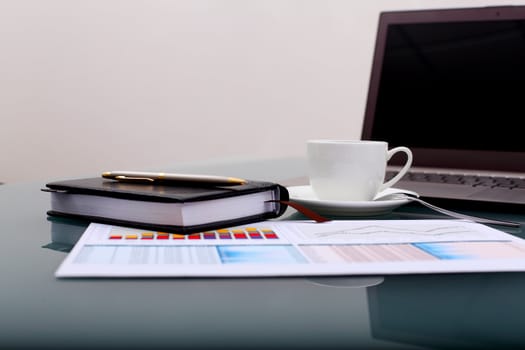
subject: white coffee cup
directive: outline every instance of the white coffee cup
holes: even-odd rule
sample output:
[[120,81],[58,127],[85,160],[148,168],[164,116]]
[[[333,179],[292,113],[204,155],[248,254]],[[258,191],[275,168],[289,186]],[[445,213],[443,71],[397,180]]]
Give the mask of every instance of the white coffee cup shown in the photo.
[[[357,201],[370,201],[380,192],[392,186],[400,180],[411,167],[413,156],[409,148],[402,146],[388,149],[388,143],[381,141],[351,140],[311,140],[307,141],[307,153],[310,184],[314,193],[319,199],[328,200]],[[391,179],[385,183],[386,166],[391,157],[398,152],[406,153],[406,162],[399,172]]]

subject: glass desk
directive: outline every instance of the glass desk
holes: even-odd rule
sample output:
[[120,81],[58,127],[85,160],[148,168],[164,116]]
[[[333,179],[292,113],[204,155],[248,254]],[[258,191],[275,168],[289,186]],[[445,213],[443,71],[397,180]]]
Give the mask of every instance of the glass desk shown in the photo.
[[[7,348],[187,348],[304,348],[327,349],[335,348],[392,349],[525,348],[525,273],[460,274],[316,278],[186,279],[92,279],[56,280],[53,273],[66,255],[67,250],[88,224],[76,221],[49,221],[46,216],[50,201],[49,194],[40,191],[47,180],[33,183],[0,185],[1,244],[0,249],[0,348]],[[299,159],[260,161],[239,161],[179,166],[170,170],[230,175],[274,181],[305,175],[305,164]],[[430,214],[415,205],[401,208],[391,215],[395,217]],[[501,213],[477,213],[515,221],[525,223],[525,216]],[[523,238],[522,229],[506,230]]]

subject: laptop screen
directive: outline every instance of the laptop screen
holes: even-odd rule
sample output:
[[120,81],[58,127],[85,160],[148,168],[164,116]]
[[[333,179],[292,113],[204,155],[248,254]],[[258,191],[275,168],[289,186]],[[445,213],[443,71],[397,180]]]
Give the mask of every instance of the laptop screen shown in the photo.
[[525,116],[525,6],[459,9],[383,12],[380,16],[364,123],[362,138],[388,141],[390,146],[405,145],[414,150],[414,165],[420,166],[511,171],[525,171],[525,132],[519,127]]

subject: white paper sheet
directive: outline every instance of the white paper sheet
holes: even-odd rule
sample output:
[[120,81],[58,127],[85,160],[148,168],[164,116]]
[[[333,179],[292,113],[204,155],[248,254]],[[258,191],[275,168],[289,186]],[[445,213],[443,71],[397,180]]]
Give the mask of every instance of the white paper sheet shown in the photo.
[[55,273],[58,277],[222,277],[367,275],[513,271],[525,271],[525,240],[481,224],[458,220],[365,220],[333,221],[320,224],[306,221],[276,221],[258,222],[252,225],[202,233],[186,236],[98,224],[91,224]]

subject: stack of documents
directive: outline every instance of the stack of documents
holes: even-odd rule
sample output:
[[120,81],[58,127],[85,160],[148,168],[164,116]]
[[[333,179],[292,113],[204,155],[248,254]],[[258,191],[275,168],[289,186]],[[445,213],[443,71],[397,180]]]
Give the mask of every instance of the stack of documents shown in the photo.
[[249,225],[185,235],[142,230],[92,223],[56,272],[56,277],[246,277],[269,276],[331,276],[479,272],[514,271],[525,271],[525,240],[481,224],[460,220],[444,220],[350,220],[332,221],[320,224],[308,221],[264,221]]

